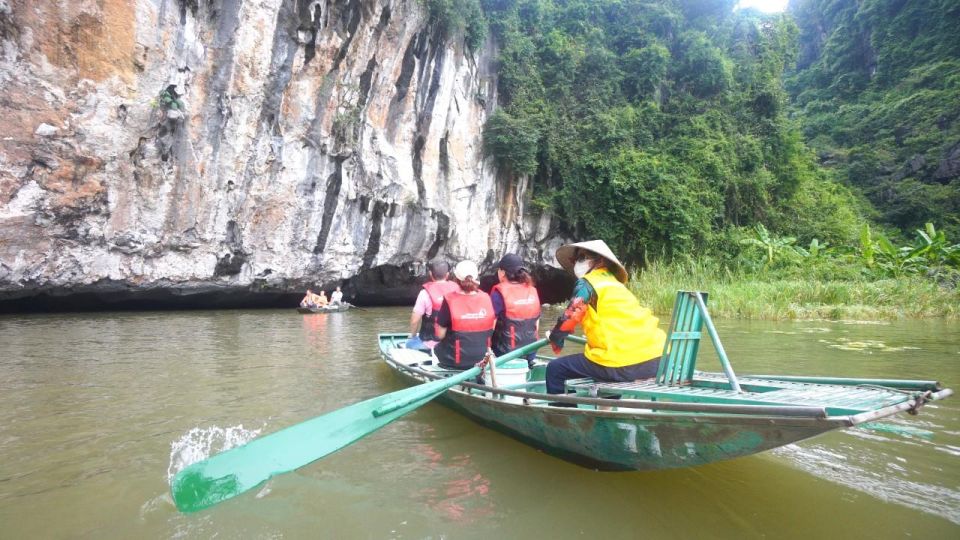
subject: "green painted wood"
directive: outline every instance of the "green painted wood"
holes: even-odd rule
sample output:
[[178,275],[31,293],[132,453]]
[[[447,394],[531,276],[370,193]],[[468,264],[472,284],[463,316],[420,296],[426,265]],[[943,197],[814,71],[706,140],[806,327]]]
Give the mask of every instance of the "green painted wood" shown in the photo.
[[893,393],[880,389],[874,390],[870,396],[844,402],[838,401],[837,397],[849,395],[850,391],[860,391],[855,387],[847,388],[847,395],[842,391],[837,393],[818,391],[814,389],[798,390],[787,389],[757,394],[747,392],[739,393],[729,390],[700,389],[662,385],[641,388],[631,383],[597,383],[591,380],[587,382],[568,384],[568,388],[576,391],[585,390],[595,387],[600,395],[618,395],[638,399],[646,399],[667,400],[675,402],[760,405],[779,406],[807,406],[824,407],[830,415],[852,415],[877,409],[909,400],[911,395]]
[[[171,495],[180,512],[193,512],[207,508],[254,488],[275,475],[291,471],[313,462],[354,442],[427,403],[450,388],[479,375],[481,368],[475,367],[456,375],[380,396],[339,409],[262,437],[189,466],[177,473],[171,483]],[[547,344],[547,339],[542,339],[495,359],[498,365],[532,352]]]
[[722,369],[730,383],[733,391],[741,392],[742,390],[739,385],[738,380],[728,359],[718,334],[706,307],[705,299],[699,292],[692,292],[691,295],[698,305],[700,313],[703,319],[703,324],[706,326],[721,364]]
[[681,340],[699,340],[703,334],[700,332],[674,332],[670,335],[669,339],[674,341]]
[[942,389],[941,384],[937,381],[911,380],[872,379],[856,378],[822,377],[802,376],[756,375],[750,375],[749,379],[762,380],[772,380],[788,382],[807,383],[830,385],[869,385],[900,389],[904,390],[935,391]]
[[668,336],[656,378],[657,382],[673,386],[690,384],[695,368],[702,332],[704,317],[699,306],[696,302],[694,295],[700,294],[706,297],[705,293],[694,293],[686,291],[678,291],[673,310]]
[[671,320],[668,331],[668,338],[661,356],[661,360],[655,379],[659,382],[663,382],[667,376],[668,367],[672,365],[669,363],[670,356],[670,352],[674,343],[669,338],[673,333],[677,326],[680,315],[679,302],[681,297],[677,297],[671,315]]

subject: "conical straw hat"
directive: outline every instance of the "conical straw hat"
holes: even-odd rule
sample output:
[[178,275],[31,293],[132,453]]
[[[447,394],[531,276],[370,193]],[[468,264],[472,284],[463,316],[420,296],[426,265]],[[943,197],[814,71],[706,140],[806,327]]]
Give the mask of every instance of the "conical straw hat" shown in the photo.
[[602,257],[607,260],[609,268],[621,283],[626,283],[628,278],[627,272],[625,268],[603,240],[592,240],[590,241],[582,242],[564,245],[559,248],[556,253],[556,258],[561,267],[572,273],[575,262],[575,254],[578,249],[589,251]]

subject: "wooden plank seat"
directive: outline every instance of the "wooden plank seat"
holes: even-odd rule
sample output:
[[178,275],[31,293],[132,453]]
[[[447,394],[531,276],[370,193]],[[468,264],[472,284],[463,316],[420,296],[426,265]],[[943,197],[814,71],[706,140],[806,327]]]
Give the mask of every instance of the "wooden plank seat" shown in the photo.
[[[739,393],[728,388],[698,384],[719,381],[726,382],[722,374],[696,372],[692,378],[692,384],[684,386],[667,385],[648,379],[622,383],[598,382],[591,379],[571,379],[566,382],[566,388],[578,395],[603,397],[614,396],[630,399],[681,402],[787,406],[809,406],[826,408],[828,415],[844,415],[855,414],[903,402],[911,398],[908,394],[889,389],[866,387],[855,387],[741,378],[740,383],[744,391]],[[749,391],[753,387],[762,388],[762,391]]]

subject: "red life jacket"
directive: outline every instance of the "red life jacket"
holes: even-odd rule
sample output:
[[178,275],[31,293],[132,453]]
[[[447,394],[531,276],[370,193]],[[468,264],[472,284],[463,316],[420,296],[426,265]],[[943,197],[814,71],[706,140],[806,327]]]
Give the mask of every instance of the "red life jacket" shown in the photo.
[[479,291],[475,294],[466,294],[459,290],[446,294],[444,299],[450,309],[451,325],[446,334],[434,350],[441,366],[456,369],[467,369],[483,359],[489,346],[496,320],[491,300],[487,293]]
[[498,316],[495,331],[493,337],[493,350],[496,355],[500,356],[515,349],[533,342],[537,340],[536,329],[541,312],[540,301],[536,288],[531,285],[520,283],[502,282],[494,287],[492,291],[499,291],[504,301],[505,311]]
[[430,315],[425,314],[422,316],[419,335],[420,339],[424,341],[430,341],[437,340],[436,331],[436,320],[444,298],[444,295],[459,290],[459,286],[455,283],[450,281],[431,281],[424,284],[423,288],[430,297],[432,309]]

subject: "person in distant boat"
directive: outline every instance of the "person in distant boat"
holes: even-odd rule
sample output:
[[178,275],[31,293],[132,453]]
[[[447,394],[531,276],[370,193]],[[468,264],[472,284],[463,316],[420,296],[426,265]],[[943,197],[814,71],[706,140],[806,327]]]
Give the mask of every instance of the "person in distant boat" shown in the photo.
[[300,307],[312,308],[319,307],[320,296],[319,296],[314,293],[309,289],[307,289],[305,297],[301,300]]
[[323,307],[327,305],[329,303],[324,291],[320,291],[319,295],[317,295],[317,298],[316,303],[317,307]]
[[341,289],[338,285],[333,293],[331,293],[330,299],[330,303],[333,304],[338,305],[342,304],[343,293],[342,293]]
[[440,260],[434,260],[428,266],[429,281],[424,284],[416,300],[410,319],[410,338],[406,344],[406,348],[425,350],[433,349],[439,339],[436,335],[436,317],[442,304],[444,295],[448,293],[459,289],[458,284],[448,281],[449,273],[449,266],[447,262]]
[[479,272],[476,264],[471,261],[462,261],[454,268],[454,275],[459,285],[458,289],[444,295],[442,304],[436,319],[436,335],[440,340],[434,348],[434,353],[440,366],[448,369],[467,370],[484,359],[489,348],[496,321],[493,306],[489,295],[479,289]]
[[587,341],[584,353],[564,356],[551,361],[547,366],[546,377],[547,392],[551,394],[564,393],[566,379],[588,377],[601,381],[626,382],[655,376],[666,339],[666,333],[658,327],[658,320],[648,308],[641,306],[638,300],[625,286],[628,278],[626,270],[602,239],[561,246],[556,253],[557,262],[577,277],[572,298],[548,336],[554,352],[558,354],[563,348],[564,340],[575,328],[577,324],[582,324]]
[[[541,310],[539,297],[529,271],[525,266],[523,261],[517,254],[505,254],[498,264],[498,274],[499,282],[490,293],[491,300],[497,321],[492,341],[492,349],[495,355],[501,356],[520,347],[536,341],[539,331],[539,321]],[[532,352],[527,357],[528,363],[532,364],[536,353]]]

